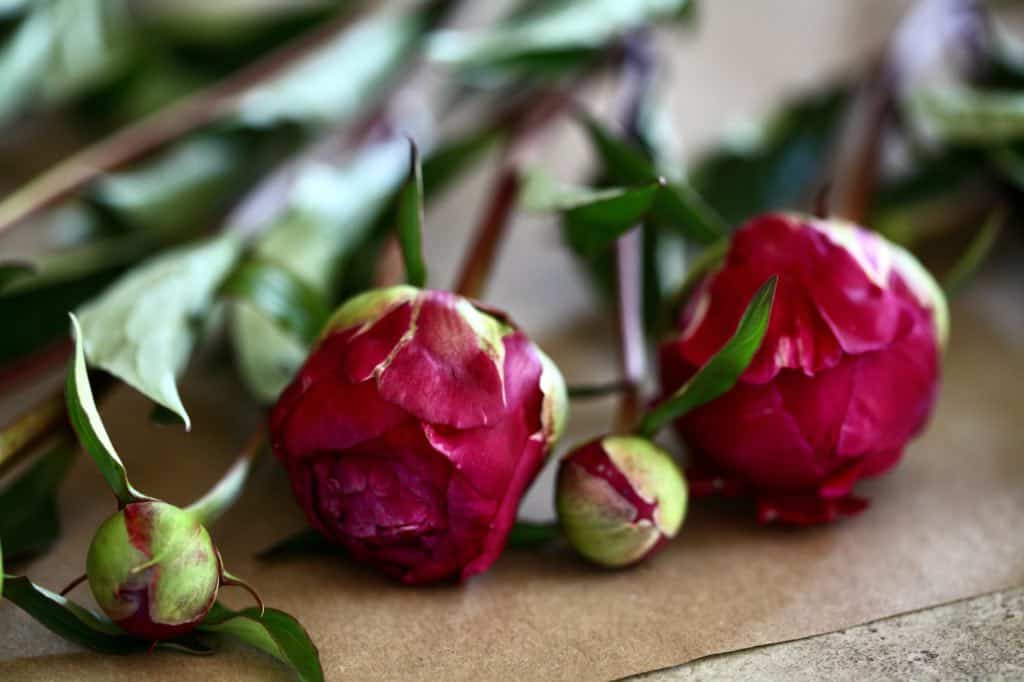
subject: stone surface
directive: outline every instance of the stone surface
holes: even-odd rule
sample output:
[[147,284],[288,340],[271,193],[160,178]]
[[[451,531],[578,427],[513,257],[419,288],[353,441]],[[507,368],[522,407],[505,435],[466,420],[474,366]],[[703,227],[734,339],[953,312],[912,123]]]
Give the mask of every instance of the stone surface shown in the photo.
[[1024,679],[1024,587],[878,621],[825,635],[704,658],[682,666],[641,675],[630,679],[647,682],[692,682],[715,679],[770,680],[822,680],[910,679],[919,680]]

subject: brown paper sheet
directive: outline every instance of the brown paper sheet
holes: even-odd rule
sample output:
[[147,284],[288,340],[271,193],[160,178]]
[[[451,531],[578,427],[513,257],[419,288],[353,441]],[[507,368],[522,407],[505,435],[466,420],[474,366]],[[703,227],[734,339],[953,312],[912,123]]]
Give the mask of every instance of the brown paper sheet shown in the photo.
[[[940,406],[930,429],[893,474],[863,487],[874,506],[865,515],[833,526],[805,529],[761,528],[736,504],[695,502],[681,536],[653,561],[623,573],[597,570],[580,563],[562,547],[543,552],[508,551],[490,572],[461,587],[409,588],[395,585],[347,561],[321,557],[264,563],[250,556],[304,525],[275,462],[265,460],[242,500],[213,530],[229,568],[257,586],[269,604],[297,614],[319,645],[327,677],[333,679],[605,679],[681,663],[704,655],[815,634],[1024,582],[1024,463],[1020,385],[1024,377],[1024,313],[1019,251],[1001,274],[997,271],[969,292],[957,307]],[[795,84],[805,84],[876,43],[903,3],[787,1],[764,3],[703,3],[708,18],[695,46],[679,48],[682,76],[678,107],[698,130],[717,127],[724,110],[761,107]],[[123,388],[102,406],[114,439],[140,489],[180,504],[191,500],[226,470],[254,415],[237,408],[246,402],[229,378],[199,369],[186,383],[183,395],[195,421],[193,434],[147,424],[147,402]],[[592,312],[594,307],[548,222],[520,218],[488,298],[510,310],[577,383],[613,378],[612,325]],[[285,669],[259,654],[232,645],[215,657],[195,658],[167,652],[127,659],[89,654],[56,638],[9,604],[0,604],[0,680],[116,679],[130,671],[134,679],[289,679]],[[52,554],[26,567],[27,574],[56,590],[82,571],[89,536],[114,505],[92,463],[80,457],[61,495],[65,533]],[[448,274],[470,220],[465,207],[478,205],[488,178],[481,175],[431,213],[427,254],[436,275]],[[568,444],[598,433],[610,423],[611,405],[606,401],[575,406]],[[550,467],[523,505],[527,516],[550,515]],[[551,160],[578,159],[579,138],[559,129],[546,144]],[[698,89],[708,100],[689,106],[696,75],[716,65],[725,71],[715,88]],[[807,63],[773,45],[809,44],[821,60]],[[225,591],[230,605],[246,605],[245,594]],[[738,40],[748,57],[728,51]],[[75,595],[89,603],[87,587]],[[772,36],[756,32],[770,24]]]

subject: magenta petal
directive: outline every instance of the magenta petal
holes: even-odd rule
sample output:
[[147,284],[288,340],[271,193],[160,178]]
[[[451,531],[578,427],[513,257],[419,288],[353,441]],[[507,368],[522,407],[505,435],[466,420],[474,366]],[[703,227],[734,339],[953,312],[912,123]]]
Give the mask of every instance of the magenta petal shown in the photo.
[[412,302],[407,302],[395,307],[366,329],[353,335],[345,350],[344,365],[349,380],[354,383],[361,382],[371,377],[375,371],[391,354],[409,329],[413,318],[414,306]]
[[442,292],[425,292],[418,301],[420,307],[414,322],[415,332],[412,338],[404,342],[379,377],[379,389],[384,398],[427,422],[463,428],[470,428],[493,423],[502,417],[505,407],[502,377],[495,360],[484,350],[476,333],[456,309],[456,296]]
[[288,444],[289,453],[300,455],[332,450],[342,450],[379,436],[407,419],[408,415],[398,408],[381,399],[373,382],[369,381],[354,385],[323,380],[312,385],[295,405],[279,432]]

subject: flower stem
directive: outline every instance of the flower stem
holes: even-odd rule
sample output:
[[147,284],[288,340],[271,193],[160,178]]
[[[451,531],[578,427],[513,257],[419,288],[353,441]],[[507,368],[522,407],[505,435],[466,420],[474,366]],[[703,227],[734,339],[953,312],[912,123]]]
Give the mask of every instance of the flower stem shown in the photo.
[[205,526],[214,523],[238,498],[242,492],[253,463],[266,441],[266,430],[262,422],[249,437],[235,463],[217,483],[201,498],[191,505],[185,510],[194,515]]
[[503,238],[517,197],[520,185],[520,176],[518,168],[514,166],[506,166],[501,169],[492,189],[490,201],[475,231],[475,238],[462,267],[454,289],[459,295],[479,299],[487,283],[499,245]]
[[[0,202],[0,233],[83,187],[96,177],[154,150],[186,133],[228,115],[236,109],[239,99],[252,87],[277,75],[332,39],[353,21],[358,13],[350,8],[334,19],[289,43],[225,79],[186,97],[158,111],[65,159]],[[361,3],[348,3],[353,9]]]
[[62,387],[61,388],[21,415],[0,432],[0,473],[15,461],[15,455],[25,451],[28,447],[59,427],[67,424],[67,416]]
[[[861,91],[852,118],[840,143],[838,162],[836,166],[831,212],[837,216],[861,224],[869,217],[874,193],[878,180],[882,146],[885,129],[893,109],[894,74],[888,64],[884,61],[874,67],[873,73]],[[818,206],[819,211],[826,210]]]
[[[626,388],[621,395],[618,413],[618,429],[625,432],[631,429],[635,423],[641,407],[641,385],[647,372],[643,312],[643,236],[642,225],[637,225],[617,239],[615,246],[616,276],[616,305],[618,329],[620,367]],[[642,143],[641,120],[644,104],[653,84],[654,57],[652,52],[649,29],[642,28],[627,37],[620,89],[622,127],[627,137],[638,143]]]

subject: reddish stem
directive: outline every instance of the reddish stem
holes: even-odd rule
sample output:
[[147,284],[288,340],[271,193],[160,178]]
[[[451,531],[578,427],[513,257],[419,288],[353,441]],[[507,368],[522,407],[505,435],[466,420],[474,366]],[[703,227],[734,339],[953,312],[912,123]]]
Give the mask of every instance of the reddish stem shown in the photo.
[[839,150],[832,210],[835,215],[857,223],[863,223],[869,216],[873,197],[878,178],[882,146],[886,126],[893,109],[893,85],[894,77],[890,68],[884,62],[874,68],[874,73],[864,88]]
[[349,10],[225,79],[158,111],[69,157],[27,184],[0,203],[0,234],[8,229],[81,188],[99,175],[135,159],[190,131],[212,122],[234,111],[241,96],[254,85],[280,73],[332,39],[355,18],[357,12]]
[[497,250],[506,232],[507,225],[519,191],[520,177],[518,170],[515,166],[506,166],[501,169],[492,189],[490,201],[475,231],[475,239],[462,267],[454,289],[457,294],[472,298],[480,298],[489,277]]

